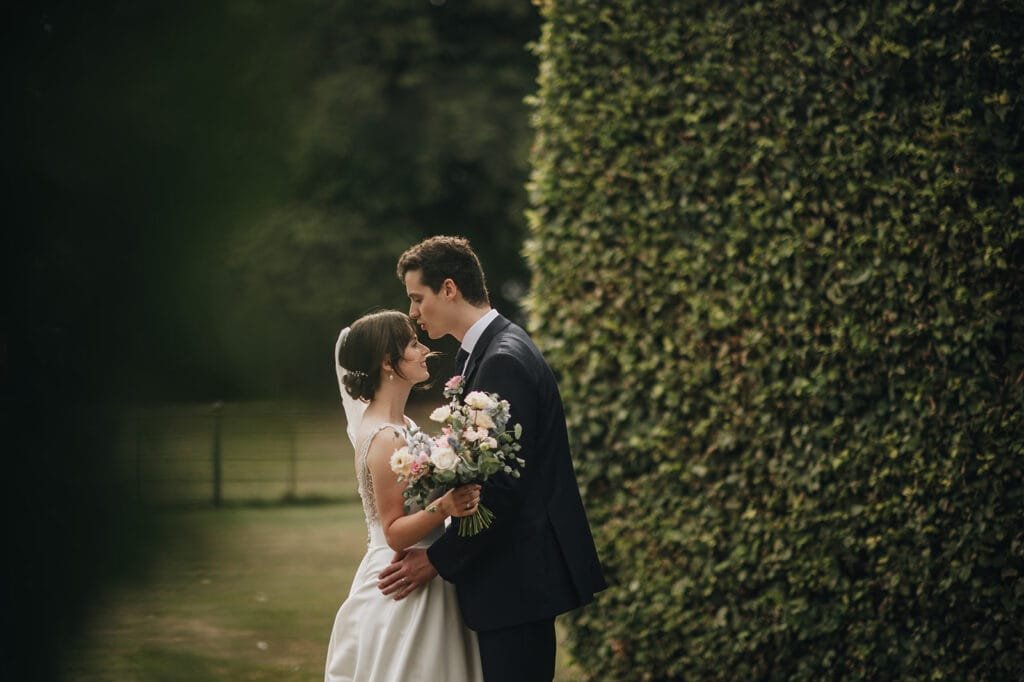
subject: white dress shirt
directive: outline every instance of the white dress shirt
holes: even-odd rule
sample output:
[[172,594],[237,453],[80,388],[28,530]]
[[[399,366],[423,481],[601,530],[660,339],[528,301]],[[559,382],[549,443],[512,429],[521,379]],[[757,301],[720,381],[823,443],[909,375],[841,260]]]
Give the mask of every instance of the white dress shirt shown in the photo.
[[467,331],[461,343],[461,347],[468,354],[467,358],[471,356],[476,345],[486,328],[499,314],[497,310],[492,308],[472,325]]

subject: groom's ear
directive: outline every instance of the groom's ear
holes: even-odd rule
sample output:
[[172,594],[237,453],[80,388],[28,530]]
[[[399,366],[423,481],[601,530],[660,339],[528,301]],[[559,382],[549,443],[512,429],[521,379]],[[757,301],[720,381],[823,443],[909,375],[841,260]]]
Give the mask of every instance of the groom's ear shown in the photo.
[[439,294],[447,300],[454,300],[456,296],[459,292],[458,287],[452,278],[446,278],[442,283],[440,289]]

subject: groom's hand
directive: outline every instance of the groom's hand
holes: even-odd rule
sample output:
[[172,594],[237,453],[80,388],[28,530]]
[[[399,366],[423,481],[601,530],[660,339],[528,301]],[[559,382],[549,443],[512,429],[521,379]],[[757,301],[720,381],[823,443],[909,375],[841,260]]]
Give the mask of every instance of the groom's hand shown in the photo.
[[391,596],[397,601],[402,599],[430,581],[438,574],[430,562],[424,549],[408,549],[396,553],[391,564],[380,573],[378,587],[384,595]]

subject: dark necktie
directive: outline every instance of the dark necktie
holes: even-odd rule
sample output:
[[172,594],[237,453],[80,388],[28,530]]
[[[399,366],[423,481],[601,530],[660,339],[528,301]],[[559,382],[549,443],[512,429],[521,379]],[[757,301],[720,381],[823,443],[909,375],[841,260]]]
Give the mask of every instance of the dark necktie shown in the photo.
[[455,375],[462,375],[469,355],[464,349],[460,347],[455,357]]

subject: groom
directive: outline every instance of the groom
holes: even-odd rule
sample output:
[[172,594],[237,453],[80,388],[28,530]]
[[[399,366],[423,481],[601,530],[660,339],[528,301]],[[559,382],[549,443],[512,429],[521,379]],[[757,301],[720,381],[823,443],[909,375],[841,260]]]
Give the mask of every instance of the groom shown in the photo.
[[519,480],[506,475],[493,476],[483,485],[482,502],[496,515],[491,527],[472,537],[459,537],[456,522],[428,549],[403,551],[381,575],[380,590],[399,600],[439,574],[456,587],[465,624],[477,632],[484,676],[486,682],[552,680],[555,658],[554,616],[592,602],[595,593],[606,588],[571,462],[563,407],[553,373],[525,331],[491,309],[480,262],[466,239],[438,235],[409,248],[398,261],[398,272],[410,299],[410,315],[434,340],[450,334],[461,342],[455,369],[465,377],[465,391],[496,392],[512,406],[510,424],[522,424],[521,456],[526,462]]

